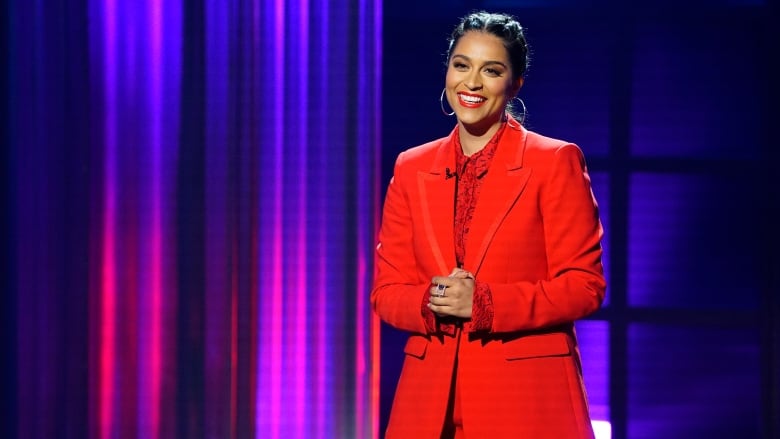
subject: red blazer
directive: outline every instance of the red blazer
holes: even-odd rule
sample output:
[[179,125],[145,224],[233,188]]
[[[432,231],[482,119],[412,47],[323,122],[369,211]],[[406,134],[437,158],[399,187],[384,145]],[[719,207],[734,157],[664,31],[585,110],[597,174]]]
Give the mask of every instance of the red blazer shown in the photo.
[[530,132],[510,118],[482,187],[469,232],[463,268],[475,274],[477,281],[489,284],[495,315],[490,332],[471,332],[468,323],[456,337],[428,333],[420,308],[434,275],[448,275],[456,263],[453,232],[455,178],[446,178],[445,168],[455,166],[454,134],[408,150],[398,156],[386,196],[376,255],[376,273],[370,302],[382,320],[411,334],[404,349],[405,357],[385,438],[439,438],[444,420],[457,348],[462,413],[465,433],[468,438],[593,438],[573,322],[595,311],[602,303],[606,286],[603,274],[600,241],[603,233],[583,156],[578,146]]

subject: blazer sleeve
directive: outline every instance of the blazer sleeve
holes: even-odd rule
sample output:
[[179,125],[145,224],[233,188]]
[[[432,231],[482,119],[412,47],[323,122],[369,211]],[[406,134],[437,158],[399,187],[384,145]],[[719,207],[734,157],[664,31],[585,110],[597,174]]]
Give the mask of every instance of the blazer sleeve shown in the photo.
[[492,332],[506,332],[537,329],[572,322],[594,312],[600,307],[606,292],[606,284],[603,273],[601,240],[603,232],[584,157],[580,149],[575,144],[566,144],[554,150],[549,172],[543,177],[538,198],[543,225],[548,277],[536,282],[490,283],[494,308]]
[[384,204],[378,242],[375,253],[375,271],[374,282],[371,294],[371,304],[378,316],[388,324],[402,330],[423,334],[428,332],[421,310],[421,304],[424,294],[431,283],[420,282],[417,273],[413,243],[413,229],[411,212],[404,179],[404,155],[402,152],[396,161],[393,175],[387,189]]

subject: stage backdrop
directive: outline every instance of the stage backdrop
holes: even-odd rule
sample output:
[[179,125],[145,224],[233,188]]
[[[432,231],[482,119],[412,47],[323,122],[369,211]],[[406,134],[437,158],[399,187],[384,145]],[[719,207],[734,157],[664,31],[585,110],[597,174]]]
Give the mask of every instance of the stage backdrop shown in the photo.
[[2,13],[7,50],[3,89],[8,116],[3,139],[10,146],[3,156],[3,292],[3,342],[11,356],[3,366],[3,438],[373,437],[378,427],[377,362],[370,345],[378,327],[368,305],[375,231],[378,219],[381,29],[381,0],[145,0],[12,1]]

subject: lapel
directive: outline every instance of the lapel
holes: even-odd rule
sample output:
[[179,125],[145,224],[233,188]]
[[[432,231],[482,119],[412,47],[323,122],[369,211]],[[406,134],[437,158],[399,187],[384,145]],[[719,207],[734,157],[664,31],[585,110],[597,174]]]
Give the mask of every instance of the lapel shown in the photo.
[[[466,249],[465,269],[477,274],[489,246],[498,228],[523,190],[531,173],[531,168],[523,168],[523,154],[526,146],[527,132],[520,124],[510,117],[508,124],[500,140],[492,163],[483,183],[470,228]],[[417,180],[424,226],[424,234],[429,237],[432,253],[440,273],[447,275],[456,264],[454,241],[454,214],[455,178],[447,178],[447,168],[454,170],[455,157],[453,147],[454,131],[439,144],[431,169],[418,171]]]
[[431,169],[419,171],[417,180],[421,203],[425,235],[429,238],[432,252],[441,275],[447,275],[455,265],[454,227],[454,200],[456,178],[447,178],[447,167],[454,171],[455,156],[453,143],[455,130],[442,141],[437,150]]
[[[510,117],[508,124],[499,142],[497,150],[489,169],[484,179],[471,224],[467,242],[464,268],[476,274],[478,273],[486,252],[498,228],[522,192],[531,173],[531,168],[523,168],[523,155],[526,146],[527,132],[520,124]],[[452,225],[450,225],[450,236],[452,236]]]

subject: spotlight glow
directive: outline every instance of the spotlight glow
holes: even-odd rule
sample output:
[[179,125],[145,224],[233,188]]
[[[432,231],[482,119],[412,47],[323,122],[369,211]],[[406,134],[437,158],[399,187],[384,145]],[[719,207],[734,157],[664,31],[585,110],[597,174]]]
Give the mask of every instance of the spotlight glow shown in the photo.
[[592,425],[596,439],[611,439],[611,426],[610,422],[606,421],[598,420],[592,420]]

